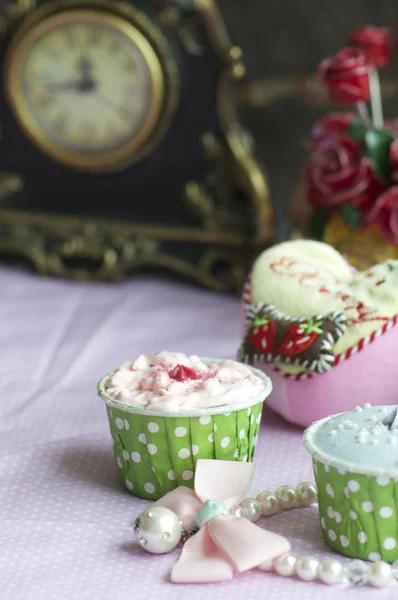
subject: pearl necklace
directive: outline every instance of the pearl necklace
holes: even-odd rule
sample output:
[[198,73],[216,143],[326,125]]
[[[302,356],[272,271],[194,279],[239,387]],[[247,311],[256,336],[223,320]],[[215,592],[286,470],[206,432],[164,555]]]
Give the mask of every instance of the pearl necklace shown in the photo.
[[[319,580],[326,584],[332,585],[342,583],[348,583],[352,585],[360,585],[369,584],[375,587],[386,587],[393,581],[395,568],[383,561],[377,561],[369,565],[358,559],[352,561],[346,570],[340,560],[334,558],[321,561],[314,556],[310,555],[299,556],[294,553],[289,552],[261,565],[260,569],[266,571],[274,571],[284,577],[292,577],[296,576],[305,581],[312,581]],[[267,491],[262,492],[255,498],[246,498],[233,510],[233,514],[243,517],[255,522],[263,516],[267,517],[281,512],[295,508],[309,507],[317,501],[317,493],[316,488],[312,483],[302,482],[295,488],[287,485],[279,487],[274,493]]]
[[[304,581],[319,581],[331,585],[342,583],[347,583],[355,586],[368,584],[374,587],[387,587],[398,575],[398,561],[392,565],[382,561],[377,561],[369,565],[358,559],[353,560],[346,569],[340,560],[334,558],[321,561],[312,555],[299,556],[291,551],[284,554],[262,564],[259,568],[264,571],[274,571],[282,577],[297,577]],[[286,485],[279,487],[275,492],[263,491],[254,498],[247,497],[237,506],[231,509],[230,514],[256,522],[262,517],[268,517],[287,510],[309,507],[317,501],[317,491],[315,486],[308,482],[302,482],[296,488]],[[179,544],[184,544],[198,529],[183,531],[177,516],[168,509],[158,507],[154,509],[147,509],[136,520],[134,524],[134,532],[141,547],[149,552],[159,554],[170,552]],[[164,528],[165,523],[172,532],[165,537]]]

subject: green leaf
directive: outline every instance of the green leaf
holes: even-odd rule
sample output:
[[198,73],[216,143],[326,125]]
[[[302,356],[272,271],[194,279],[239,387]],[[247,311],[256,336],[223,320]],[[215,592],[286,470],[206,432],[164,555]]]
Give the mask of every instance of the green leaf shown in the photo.
[[362,211],[358,208],[350,204],[345,204],[340,207],[339,214],[342,219],[350,228],[355,229],[360,228],[363,224],[363,215]]
[[352,120],[352,121],[349,125],[346,131],[347,135],[354,141],[361,141],[364,137],[366,130],[366,129],[362,122],[359,118],[356,118]]
[[313,213],[310,218],[310,238],[320,241],[323,239],[324,230],[329,219],[329,208],[322,207]]
[[394,135],[389,131],[381,129],[369,129],[365,134],[366,153],[372,160],[374,168],[376,174],[383,183],[390,184],[391,182],[391,166],[389,160],[390,145],[394,139]]

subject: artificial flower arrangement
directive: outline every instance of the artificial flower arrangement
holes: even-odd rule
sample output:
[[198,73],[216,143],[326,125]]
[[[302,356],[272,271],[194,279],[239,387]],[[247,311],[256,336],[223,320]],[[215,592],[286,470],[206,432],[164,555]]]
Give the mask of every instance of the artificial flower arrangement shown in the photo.
[[355,32],[348,41],[349,45],[320,63],[317,73],[317,79],[326,89],[330,98],[334,102],[351,106],[355,111],[344,113],[330,113],[314,125],[309,146],[310,153],[306,169],[306,198],[311,208],[310,236],[331,244],[348,257],[354,266],[361,269],[390,258],[398,258],[398,124],[384,121],[378,70],[390,64],[393,52],[392,36],[389,29],[367,26]]

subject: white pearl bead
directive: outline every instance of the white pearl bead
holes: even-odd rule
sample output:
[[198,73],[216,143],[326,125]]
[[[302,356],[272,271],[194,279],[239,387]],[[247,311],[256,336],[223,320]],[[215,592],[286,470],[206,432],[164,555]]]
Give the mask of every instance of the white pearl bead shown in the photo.
[[262,509],[260,503],[256,499],[250,498],[245,498],[240,505],[242,508],[246,509],[247,513],[247,517],[250,521],[254,522],[258,521],[261,516]]
[[295,574],[295,569],[297,560],[296,556],[289,552],[275,558],[273,564],[275,571],[280,575],[285,577],[289,577]]
[[258,568],[261,570],[266,571],[268,572],[274,570],[273,559],[269,559],[260,564]]
[[368,573],[368,577],[369,581],[373,586],[378,587],[385,587],[391,584],[392,578],[392,570],[390,565],[383,561],[377,561],[369,566]]
[[259,503],[260,503],[261,507],[262,515],[265,516],[269,516],[274,514],[278,512],[278,502],[274,493],[267,491],[265,491],[258,494],[256,498]]
[[334,559],[327,559],[322,561],[319,567],[318,571],[318,575],[322,582],[332,585],[341,582],[343,575],[343,569],[342,565],[338,560]]
[[176,514],[167,508],[161,507],[153,507],[144,511],[136,520],[134,524],[134,533],[141,547],[148,552],[156,554],[161,554],[170,552],[177,546],[180,541],[183,529],[180,522]]
[[285,510],[293,508],[296,504],[296,493],[294,488],[290,486],[285,485],[278,488],[275,493],[278,503],[281,508]]
[[318,572],[319,562],[317,558],[313,556],[303,556],[297,560],[296,567],[296,572],[299,578],[305,581],[313,581],[317,576]]
[[316,502],[317,498],[317,492],[316,488],[312,483],[306,482],[302,482],[297,486],[296,491],[297,498],[300,504],[304,506],[309,506]]
[[230,514],[237,517],[242,518],[248,518],[247,509],[242,507],[243,506],[235,506],[230,510]]

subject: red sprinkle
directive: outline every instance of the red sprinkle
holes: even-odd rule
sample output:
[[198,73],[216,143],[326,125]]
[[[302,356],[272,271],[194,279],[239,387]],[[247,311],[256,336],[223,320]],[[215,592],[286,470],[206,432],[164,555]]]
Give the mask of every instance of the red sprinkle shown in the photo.
[[173,370],[169,372],[169,377],[177,381],[194,380],[201,379],[202,377],[201,373],[193,369],[180,364],[178,364]]

